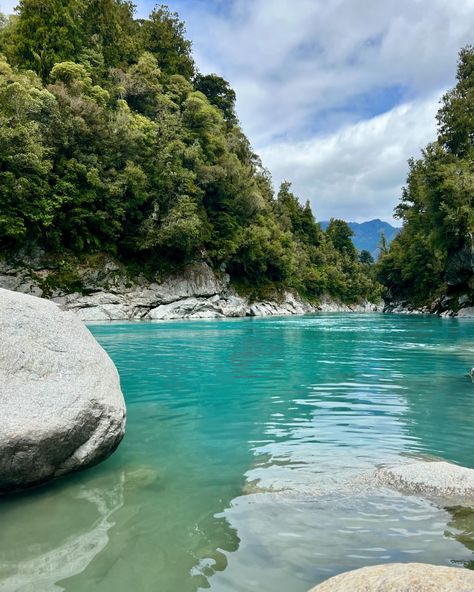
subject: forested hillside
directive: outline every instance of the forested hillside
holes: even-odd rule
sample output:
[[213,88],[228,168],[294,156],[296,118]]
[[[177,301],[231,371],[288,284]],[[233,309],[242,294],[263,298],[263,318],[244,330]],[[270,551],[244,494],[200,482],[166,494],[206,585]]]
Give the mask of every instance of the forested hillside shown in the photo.
[[402,231],[382,256],[379,265],[379,277],[386,287],[386,297],[392,301],[403,301],[416,305],[426,305],[441,297],[438,305],[442,308],[456,308],[474,300],[474,47],[467,47],[460,51],[456,86],[444,95],[437,115],[438,129],[437,139],[426,147],[420,159],[410,161],[408,180],[395,214],[404,222]]
[[286,182],[274,196],[270,177],[240,128],[235,109],[235,93],[225,80],[214,74],[203,74],[197,69],[182,21],[165,6],[157,7],[146,20],[134,18],[133,4],[124,0],[20,0],[16,15],[0,19],[0,245],[4,256],[19,258],[38,250],[63,267],[106,253],[138,271],[170,270],[195,259],[209,261],[214,268],[226,269],[237,286],[269,289],[290,288],[311,299],[326,293],[349,303],[377,292],[370,265],[361,263],[352,244],[346,243],[347,225],[339,221],[325,234],[315,220],[309,204],[302,206]]

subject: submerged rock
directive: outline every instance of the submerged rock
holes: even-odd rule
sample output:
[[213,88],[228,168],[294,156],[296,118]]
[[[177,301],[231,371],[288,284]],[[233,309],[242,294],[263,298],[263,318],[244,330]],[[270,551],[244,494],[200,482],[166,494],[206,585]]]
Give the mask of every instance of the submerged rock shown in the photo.
[[0,289],[0,332],[2,339],[0,355],[0,492],[19,490],[98,463],[112,453],[123,437],[125,424],[125,408],[117,371],[109,357],[74,314],[60,310],[54,303],[27,295]]
[[132,468],[126,467],[123,472],[125,485],[127,489],[141,489],[153,486],[157,484],[159,480],[159,472],[153,467],[144,465]]
[[474,503],[474,470],[456,465],[443,461],[428,462],[424,461],[418,461],[391,467],[386,467],[378,470],[376,476],[383,484],[397,489],[403,492],[429,497],[439,498],[456,503]]
[[341,574],[332,578],[313,588],[311,592],[472,592],[474,588],[474,572],[461,568],[415,563],[402,564],[394,563],[367,567]]

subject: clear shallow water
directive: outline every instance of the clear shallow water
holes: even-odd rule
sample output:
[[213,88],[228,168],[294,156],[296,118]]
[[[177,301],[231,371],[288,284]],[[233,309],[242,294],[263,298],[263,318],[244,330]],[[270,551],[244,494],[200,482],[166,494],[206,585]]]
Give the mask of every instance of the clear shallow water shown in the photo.
[[381,464],[418,456],[439,456],[474,468],[474,387],[466,373],[474,363],[474,321],[401,316],[324,314],[294,318],[95,325],[90,328],[118,366],[128,406],[128,434],[116,454],[102,465],[37,491],[0,502],[0,591],[137,592],[190,592],[209,588],[215,592],[302,592],[339,571],[387,561],[415,561],[467,565],[474,560],[474,513],[458,508],[440,509],[421,499],[370,486],[359,478]]

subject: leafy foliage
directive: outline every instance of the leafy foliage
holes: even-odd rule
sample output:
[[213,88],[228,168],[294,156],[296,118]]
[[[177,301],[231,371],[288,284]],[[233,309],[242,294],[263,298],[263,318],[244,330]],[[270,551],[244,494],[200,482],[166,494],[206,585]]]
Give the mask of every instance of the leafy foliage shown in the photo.
[[374,263],[374,259],[370,252],[367,250],[362,250],[359,255],[359,261],[362,263],[370,265]]
[[350,229],[341,221],[332,221],[326,235],[315,221],[309,202],[303,206],[285,181],[275,198],[269,177],[239,126],[235,111],[235,93],[225,80],[214,74],[197,73],[182,21],[165,6],[157,7],[147,20],[135,20],[133,4],[124,0],[20,0],[17,16],[0,19],[0,174],[0,244],[5,252],[40,248],[67,261],[67,257],[89,257],[99,253],[108,253],[135,267],[169,267],[199,258],[227,268],[233,280],[252,289],[291,288],[313,299],[328,294],[350,302],[373,295],[377,286],[366,269],[368,262],[359,262],[350,238]]
[[460,51],[458,64],[457,83],[454,89],[444,95],[438,115],[438,138],[423,151],[422,158],[409,161],[409,173],[407,182],[395,215],[405,222],[401,233],[383,253],[378,265],[378,276],[385,285],[388,297],[395,300],[400,299],[419,304],[427,304],[445,290],[468,290],[473,288],[474,186],[474,48],[469,46]]

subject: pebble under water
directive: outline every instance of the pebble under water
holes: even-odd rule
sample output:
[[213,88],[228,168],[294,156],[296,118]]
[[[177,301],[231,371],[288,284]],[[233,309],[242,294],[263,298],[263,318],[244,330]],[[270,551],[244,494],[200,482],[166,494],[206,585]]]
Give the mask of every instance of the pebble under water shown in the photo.
[[438,457],[474,468],[474,385],[467,374],[474,363],[474,321],[416,316],[338,313],[286,318],[95,324],[90,329],[118,366],[128,409],[127,434],[118,451],[102,465],[31,492],[0,500],[0,592],[189,592],[208,589],[214,592],[303,592],[336,573],[376,563],[417,561],[474,568],[474,511],[458,507],[441,508],[421,498],[405,495],[373,484],[369,478],[376,466],[409,459]]

